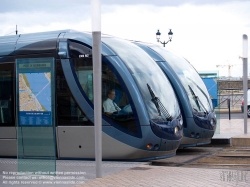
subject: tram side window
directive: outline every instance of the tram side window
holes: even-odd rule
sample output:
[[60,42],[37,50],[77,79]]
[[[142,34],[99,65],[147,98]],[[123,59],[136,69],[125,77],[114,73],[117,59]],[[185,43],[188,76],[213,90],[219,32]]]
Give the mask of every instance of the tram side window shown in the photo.
[[60,62],[58,62],[57,65],[57,73],[56,77],[57,91],[57,107],[58,125],[80,125],[78,126],[84,125],[89,126],[93,125],[93,124],[79,107],[75,101],[71,93],[69,88],[62,70]]
[[74,59],[73,62],[75,69],[76,74],[78,78],[80,84],[83,90],[90,101],[93,102],[93,73],[92,58],[89,58],[85,57],[87,58]]
[[13,73],[14,65],[12,64],[1,64],[0,67],[0,126],[13,126],[15,125],[14,121],[13,108]]
[[112,125],[116,125],[120,128],[122,128],[133,132],[137,132],[135,117],[134,118],[135,114],[133,112],[127,96],[122,87],[122,86],[119,81],[115,75],[107,65],[103,64],[102,67],[102,91],[103,111],[104,115],[114,124]]
[[[102,108],[105,118],[114,126],[125,129],[130,131],[137,132],[136,124],[133,112],[127,96],[122,87],[122,86],[115,75],[107,65],[103,63],[102,68],[102,100],[103,104]],[[93,71],[92,58],[88,57],[83,58],[73,59],[74,68],[80,84],[82,88],[90,102],[94,102],[93,87]],[[108,99],[111,91],[113,95],[111,100]],[[108,103],[110,106],[105,107],[105,103]],[[113,109],[110,111],[105,111],[108,110]],[[114,106],[113,101],[115,104]]]

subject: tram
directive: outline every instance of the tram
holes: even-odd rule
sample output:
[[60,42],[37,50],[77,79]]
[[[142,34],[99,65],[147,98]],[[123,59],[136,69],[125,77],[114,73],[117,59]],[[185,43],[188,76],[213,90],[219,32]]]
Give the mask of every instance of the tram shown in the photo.
[[[55,31],[0,37],[0,104],[1,108],[0,133],[0,157],[20,155],[29,157],[36,156],[49,156],[45,153],[52,149],[47,144],[54,145],[57,159],[94,159],[94,108],[92,50],[92,37],[91,33],[68,30]],[[183,136],[182,117],[177,99],[173,89],[167,78],[154,61],[141,48],[130,42],[110,36],[102,36],[102,94],[103,104],[112,93],[113,95],[112,101],[116,104],[116,112],[107,113],[103,105],[102,124],[102,152],[103,160],[147,160],[174,156]],[[47,136],[48,132],[52,135],[50,141]]]
[[178,99],[180,105],[181,111],[183,118],[183,138],[181,141],[180,148],[200,145],[207,144],[211,143],[211,139],[215,133],[217,120],[216,119],[216,115],[212,105],[212,102],[206,87],[200,76],[190,63],[184,58],[177,54],[162,47],[157,45],[139,42],[133,42],[137,45],[150,55],[164,72],[170,81],[174,89]]

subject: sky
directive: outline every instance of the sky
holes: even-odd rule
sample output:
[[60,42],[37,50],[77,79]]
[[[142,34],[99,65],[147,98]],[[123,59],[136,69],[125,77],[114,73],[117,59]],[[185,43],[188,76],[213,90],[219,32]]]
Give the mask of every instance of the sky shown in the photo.
[[[162,45],[156,41],[156,33],[159,29],[161,33],[161,41],[168,41],[168,35],[169,29],[172,29],[173,35],[172,41],[167,44],[165,48],[173,50],[187,59],[194,67],[198,71],[217,71],[220,76],[225,76],[242,77],[242,59],[239,58],[242,54],[243,33],[248,35],[248,54],[250,54],[249,35],[250,37],[250,1],[248,0],[177,0],[118,0],[102,0],[101,11],[101,29],[102,33],[115,36],[120,38],[152,43]],[[51,1],[37,0],[1,0],[0,13],[0,36],[3,36],[15,34],[16,26],[19,34],[68,29],[91,32],[91,0],[55,0]],[[250,68],[248,68],[248,73],[250,77]],[[227,70],[230,66],[230,71]]]

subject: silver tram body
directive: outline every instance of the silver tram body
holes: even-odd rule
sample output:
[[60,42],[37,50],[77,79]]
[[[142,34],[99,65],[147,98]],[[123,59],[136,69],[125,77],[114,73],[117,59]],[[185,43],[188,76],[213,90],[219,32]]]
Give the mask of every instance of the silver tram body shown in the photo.
[[[94,159],[94,128],[93,87],[92,42],[92,34],[68,30],[63,31],[56,31],[12,36],[0,37],[0,88],[0,100],[8,103],[7,107],[1,109],[0,134],[0,156],[17,156],[17,128],[25,128],[19,126],[18,104],[17,100],[19,92],[16,81],[18,77],[16,70],[16,62],[21,59],[36,59],[53,58],[54,67],[53,78],[54,85],[51,85],[53,92],[54,109],[55,113],[54,125],[56,154],[58,159],[66,158],[77,159]],[[102,115],[102,152],[104,160],[146,160],[174,156],[183,136],[182,118],[177,100],[172,87],[165,75],[153,60],[141,49],[130,42],[112,37],[102,36],[102,90],[101,94],[104,102],[109,89],[114,89],[116,93],[115,101],[123,112],[110,116]],[[29,129],[29,124],[24,127]]]

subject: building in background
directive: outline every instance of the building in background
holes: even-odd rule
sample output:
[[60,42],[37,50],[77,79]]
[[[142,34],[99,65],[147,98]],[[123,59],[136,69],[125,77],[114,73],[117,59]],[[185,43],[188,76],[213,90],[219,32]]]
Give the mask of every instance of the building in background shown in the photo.
[[218,106],[218,88],[217,81],[219,77],[219,71],[213,70],[209,70],[211,71],[198,71],[198,72],[205,84],[209,93],[210,97],[212,101],[213,105],[214,108]]

